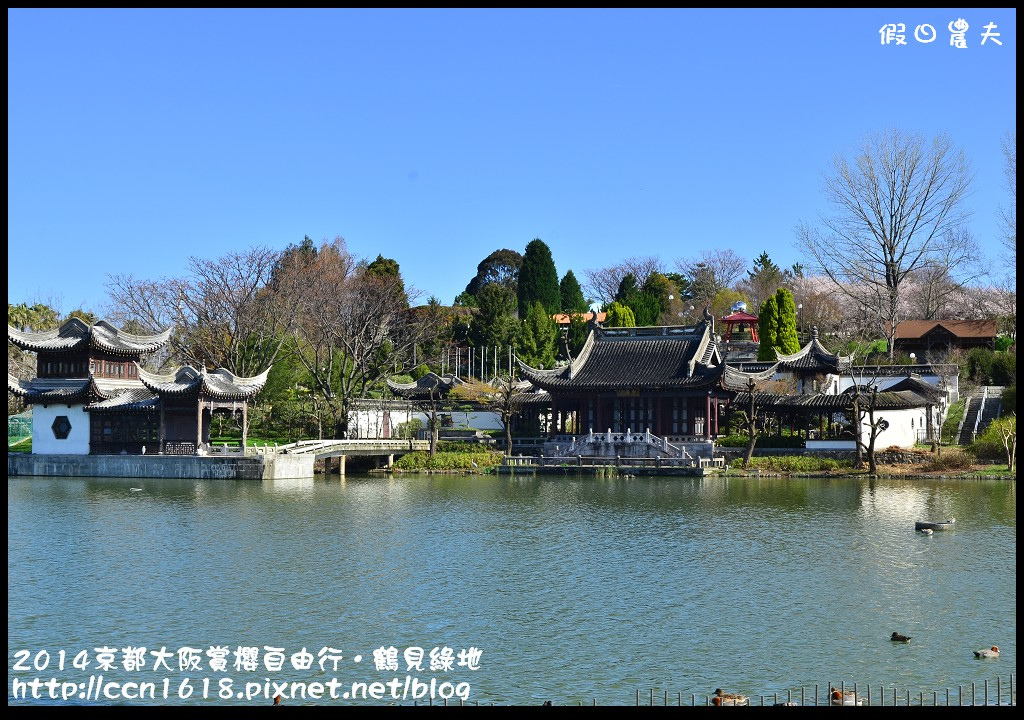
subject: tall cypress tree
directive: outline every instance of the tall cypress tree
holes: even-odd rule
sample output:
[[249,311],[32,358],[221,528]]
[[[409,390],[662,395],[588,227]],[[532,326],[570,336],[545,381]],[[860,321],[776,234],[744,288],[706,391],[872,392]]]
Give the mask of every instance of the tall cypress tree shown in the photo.
[[774,295],[768,297],[762,305],[759,314],[759,341],[758,360],[775,361],[776,354],[787,355],[795,353],[800,349],[796,326],[796,308],[792,294],[787,288],[779,288]]
[[758,360],[772,361],[776,359],[775,349],[778,324],[777,315],[777,303],[775,295],[770,295],[762,304],[759,311],[758,327],[759,339]]
[[542,367],[550,369],[554,364],[557,351],[558,327],[548,310],[537,300],[530,307],[520,329],[519,340],[517,344],[517,356],[525,363],[533,367]]
[[534,302],[540,302],[548,314],[557,314],[561,308],[561,296],[558,276],[549,247],[537,237],[527,245],[519,272],[518,283],[518,304],[520,317],[525,318],[526,314]]
[[575,276],[571,268],[562,279],[560,283],[561,310],[566,313],[586,312],[588,309],[588,305],[582,291],[582,289]]
[[779,288],[776,293],[777,333],[774,345],[779,349],[780,354],[788,355],[799,351],[800,347],[796,324],[796,306],[791,291],[785,288]]

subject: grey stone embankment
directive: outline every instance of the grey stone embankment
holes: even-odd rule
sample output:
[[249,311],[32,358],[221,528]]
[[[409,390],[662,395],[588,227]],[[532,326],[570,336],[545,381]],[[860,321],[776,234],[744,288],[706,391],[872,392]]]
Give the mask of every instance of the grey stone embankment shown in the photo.
[[111,477],[134,478],[259,480],[304,477],[313,477],[313,455],[247,456],[228,457],[137,455],[72,455],[9,453],[8,477],[40,476],[45,477]]

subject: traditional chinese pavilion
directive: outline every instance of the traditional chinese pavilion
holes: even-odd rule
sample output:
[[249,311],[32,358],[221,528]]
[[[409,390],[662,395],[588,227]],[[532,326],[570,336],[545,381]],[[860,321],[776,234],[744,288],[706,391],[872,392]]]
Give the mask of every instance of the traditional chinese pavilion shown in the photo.
[[720,319],[724,327],[722,338],[724,342],[730,342],[734,340],[746,340],[743,334],[749,330],[749,341],[755,343],[759,342],[758,335],[758,316],[752,315],[743,311],[736,311]]
[[9,341],[20,349],[37,353],[36,377],[27,381],[8,375],[8,389],[33,408],[33,454],[198,454],[209,444],[210,420],[214,412],[240,413],[246,427],[247,404],[264,386],[269,370],[254,378],[238,377],[223,368],[211,373],[186,367],[168,376],[145,371],[140,364],[143,357],[164,348],[170,337],[170,329],[151,335],[136,335],[119,330],[103,320],[90,325],[74,317],[54,331],[27,332],[8,326]]
[[620,433],[651,433],[672,442],[709,441],[719,434],[719,420],[722,410],[752,376],[760,383],[774,373],[775,365],[754,374],[726,366],[714,334],[712,318],[706,315],[704,321],[693,326],[684,326],[593,329],[580,353],[568,366],[550,370],[541,370],[519,363],[523,377],[550,395],[553,422],[549,434]]

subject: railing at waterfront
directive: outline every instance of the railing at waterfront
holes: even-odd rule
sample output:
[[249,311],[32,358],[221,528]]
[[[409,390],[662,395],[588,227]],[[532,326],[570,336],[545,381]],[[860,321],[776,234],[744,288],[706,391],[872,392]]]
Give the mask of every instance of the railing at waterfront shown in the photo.
[[619,467],[657,469],[668,468],[725,467],[725,456],[712,458],[696,457],[679,458],[675,457],[609,457],[574,455],[570,456],[521,456],[510,456],[504,459],[504,466],[518,467]]
[[[988,680],[968,686],[960,685],[954,690],[950,688],[926,691],[885,685],[830,683],[823,685],[803,686],[780,693],[733,697],[723,702],[729,705],[785,705],[808,706],[854,705],[863,706],[1016,706],[1015,675],[1011,674],[1005,684],[1002,677],[997,676],[993,683]],[[716,694],[684,694],[679,691],[658,690],[651,688],[648,692],[636,691],[636,705],[675,704],[681,707],[686,699],[691,706],[714,705]],[[583,701],[577,701],[577,705],[583,705]]]
[[[885,707],[910,706],[959,707],[982,706],[1016,706],[1015,687],[1015,676],[1011,674],[1005,686],[1001,677],[996,677],[994,682],[973,683],[968,687],[961,685],[954,691],[950,688],[926,691],[882,685],[865,685],[862,693],[858,685],[834,684],[803,686],[783,692],[750,696],[724,696],[720,704],[742,706],[836,706],[847,705]],[[653,688],[646,691],[636,690],[635,706],[675,705],[680,706],[714,706],[717,695],[708,693],[696,694],[685,694],[680,691],[657,690]],[[462,706],[495,706],[493,702],[477,700],[468,702],[462,699],[429,700],[423,705]],[[597,698],[559,703],[548,699],[535,705],[598,706]],[[842,699],[833,699],[837,690]],[[421,704],[414,700],[413,705]]]

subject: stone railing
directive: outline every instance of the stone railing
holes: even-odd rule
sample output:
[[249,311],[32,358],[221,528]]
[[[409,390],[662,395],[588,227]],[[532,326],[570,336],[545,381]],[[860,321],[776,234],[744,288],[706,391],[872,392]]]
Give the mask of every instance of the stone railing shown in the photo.
[[569,457],[580,456],[613,458],[621,455],[634,458],[647,456],[699,461],[704,458],[707,464],[723,464],[711,458],[714,454],[714,443],[704,438],[686,439],[686,443],[670,442],[668,438],[655,435],[649,429],[642,432],[634,433],[629,429],[625,432],[612,432],[610,429],[602,433],[591,432],[577,437],[571,436],[557,436],[544,445],[544,455]]

